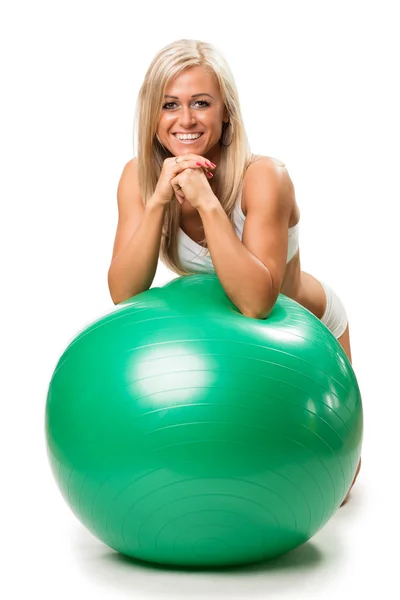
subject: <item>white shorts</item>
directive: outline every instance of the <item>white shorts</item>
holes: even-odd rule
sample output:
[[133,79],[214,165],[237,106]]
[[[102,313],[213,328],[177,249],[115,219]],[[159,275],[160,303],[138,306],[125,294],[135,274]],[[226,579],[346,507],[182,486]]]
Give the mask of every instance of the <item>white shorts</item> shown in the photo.
[[341,301],[330,286],[319,279],[319,281],[324,289],[326,296],[326,309],[321,319],[321,320],[337,339],[344,333],[348,323],[347,315],[344,307]]

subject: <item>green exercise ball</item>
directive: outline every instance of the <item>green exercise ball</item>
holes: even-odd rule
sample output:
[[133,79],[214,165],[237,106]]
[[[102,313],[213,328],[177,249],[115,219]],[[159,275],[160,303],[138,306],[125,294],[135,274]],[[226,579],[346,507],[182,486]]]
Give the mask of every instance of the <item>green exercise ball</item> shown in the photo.
[[361,396],[354,371],[344,351],[330,331],[312,313],[284,295],[280,295],[269,317],[263,320],[244,316],[229,299],[215,274],[198,274],[177,278],[161,288],[152,288],[116,306],[112,312],[90,324],[71,341],[56,365],[48,390],[45,419],[47,450],[52,471],[66,501],[79,520],[111,549],[140,560],[184,567],[215,567],[241,565],[272,559],[303,544],[322,528],[340,505],[350,488],[361,452],[363,422]]

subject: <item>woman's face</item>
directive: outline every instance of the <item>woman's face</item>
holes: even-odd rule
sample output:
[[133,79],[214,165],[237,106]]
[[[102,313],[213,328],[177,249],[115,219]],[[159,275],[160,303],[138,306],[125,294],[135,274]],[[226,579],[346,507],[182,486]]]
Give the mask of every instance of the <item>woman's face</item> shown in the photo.
[[[219,142],[221,135],[223,121],[228,121],[228,114],[224,106],[217,81],[214,75],[200,66],[188,68],[169,83],[165,93],[161,114],[157,130],[157,134],[162,144],[175,156],[193,153],[209,158],[218,158],[220,149]],[[175,133],[202,133],[198,139],[189,143],[182,142],[176,137]]]

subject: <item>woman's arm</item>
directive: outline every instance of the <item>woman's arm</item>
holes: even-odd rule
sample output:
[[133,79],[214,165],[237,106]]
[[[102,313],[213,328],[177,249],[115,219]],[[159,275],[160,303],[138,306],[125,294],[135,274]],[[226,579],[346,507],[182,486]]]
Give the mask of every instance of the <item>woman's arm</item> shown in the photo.
[[266,318],[271,311],[278,297],[286,269],[288,246],[288,237],[289,221],[293,204],[293,187],[286,169],[272,165],[267,159],[254,164],[250,180],[246,182],[247,193],[246,197],[247,213],[241,242],[237,236],[225,212],[217,199],[204,204],[199,210],[202,219],[208,247],[216,273],[227,295],[244,315],[256,318]]
[[150,288],[156,272],[161,241],[161,235],[165,209],[158,201],[156,194],[151,197],[145,207],[142,201],[138,185],[135,161],[131,160],[125,167],[118,186],[118,225],[115,240],[112,260],[108,273],[108,284],[111,297],[114,303],[117,304]]

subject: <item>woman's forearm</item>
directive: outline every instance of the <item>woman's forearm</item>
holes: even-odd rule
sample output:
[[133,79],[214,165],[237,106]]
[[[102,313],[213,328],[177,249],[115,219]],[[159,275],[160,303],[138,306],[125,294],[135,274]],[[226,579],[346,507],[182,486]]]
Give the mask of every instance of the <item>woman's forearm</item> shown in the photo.
[[158,202],[156,197],[152,196],[146,205],[140,224],[123,250],[113,259],[108,272],[108,283],[111,297],[114,303],[117,304],[150,288],[156,272],[160,248],[162,227],[164,215],[164,206]]
[[235,306],[245,315],[257,318],[265,318],[269,313],[272,307],[272,296],[273,284],[271,274],[265,265],[251,253],[236,235],[230,221],[217,198],[198,209],[202,220],[208,247],[216,273],[226,293]]

